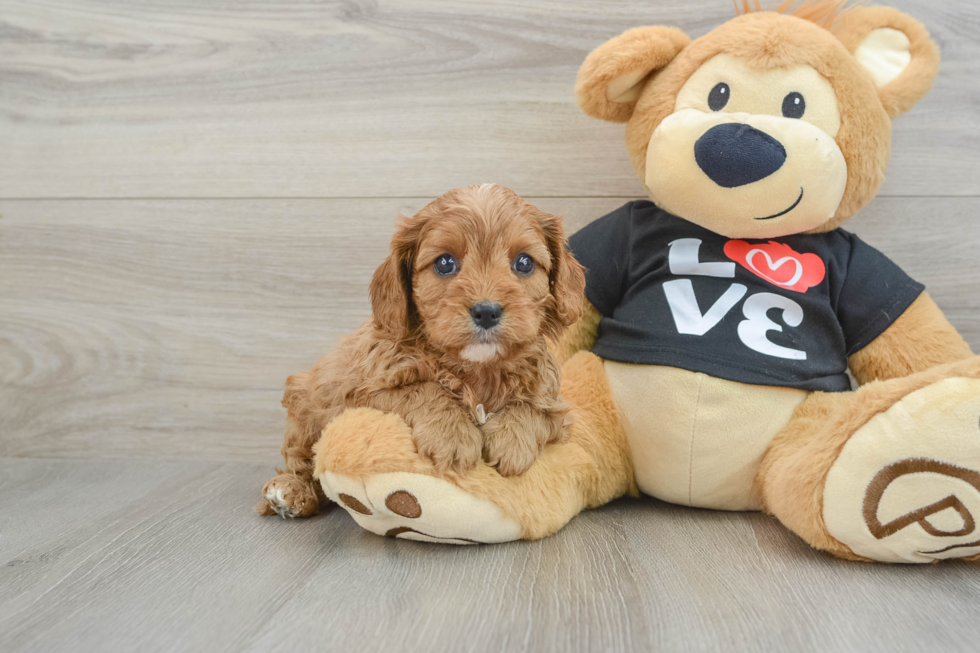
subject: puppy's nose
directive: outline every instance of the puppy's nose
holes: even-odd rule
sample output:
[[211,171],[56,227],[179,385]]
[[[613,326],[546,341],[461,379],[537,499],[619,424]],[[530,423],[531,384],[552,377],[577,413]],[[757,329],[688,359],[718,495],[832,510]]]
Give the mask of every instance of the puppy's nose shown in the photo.
[[500,304],[486,301],[478,303],[470,307],[470,313],[474,323],[478,326],[484,329],[488,329],[497,325],[500,321],[502,315],[503,309]]
[[711,128],[696,141],[694,151],[697,164],[710,179],[720,186],[727,188],[738,187],[764,179],[781,168],[787,157],[785,149],[780,142],[771,136],[746,124],[736,123],[725,123]]

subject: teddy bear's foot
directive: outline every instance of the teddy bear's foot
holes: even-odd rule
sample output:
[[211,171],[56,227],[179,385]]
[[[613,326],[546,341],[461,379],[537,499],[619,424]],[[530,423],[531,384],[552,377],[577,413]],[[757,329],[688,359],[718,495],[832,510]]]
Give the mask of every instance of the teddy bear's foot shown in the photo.
[[293,474],[281,473],[266,483],[262,491],[262,499],[255,508],[260,515],[266,516],[277,515],[284,518],[306,517],[317,514],[319,509],[319,503],[313,479],[306,481]]
[[501,542],[520,539],[523,535],[520,523],[489,498],[502,478],[483,463],[464,477],[450,471],[440,474],[431,462],[420,457],[413,443],[411,430],[400,417],[370,409],[358,408],[346,411],[326,428],[316,446],[315,475],[327,497],[346,509],[360,526],[378,535],[423,541],[462,544]]
[[980,556],[980,410],[980,379],[956,377],[939,381],[911,393],[871,419],[848,439],[828,473],[824,487],[823,516],[828,532],[858,556],[883,561],[907,563],[933,562],[939,559]]
[[320,478],[321,484],[329,498],[344,507],[361,527],[379,535],[429,542],[455,544],[495,543],[515,540],[521,537],[521,525],[505,516],[499,507],[489,501],[480,499],[441,479],[426,475],[401,472],[378,474],[362,479],[324,471]]

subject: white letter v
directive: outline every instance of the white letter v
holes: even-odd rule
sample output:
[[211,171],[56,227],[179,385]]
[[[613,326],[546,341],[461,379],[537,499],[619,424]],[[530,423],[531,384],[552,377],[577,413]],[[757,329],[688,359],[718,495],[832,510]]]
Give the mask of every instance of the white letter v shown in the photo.
[[747,287],[741,284],[733,283],[726,291],[709,309],[706,313],[702,315],[695,296],[691,280],[687,279],[667,281],[663,286],[672,315],[679,333],[702,336],[717,324],[743,298],[747,291]]

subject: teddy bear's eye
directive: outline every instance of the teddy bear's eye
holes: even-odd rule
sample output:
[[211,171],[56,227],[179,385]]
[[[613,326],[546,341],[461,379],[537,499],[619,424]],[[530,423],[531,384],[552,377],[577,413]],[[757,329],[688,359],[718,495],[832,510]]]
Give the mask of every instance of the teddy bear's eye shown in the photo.
[[708,98],[708,106],[713,111],[718,111],[725,107],[730,99],[731,91],[729,86],[726,83],[722,82],[714,86],[710,92]]
[[438,257],[434,265],[436,273],[442,276],[449,276],[456,273],[458,266],[454,258],[451,254],[444,254]]
[[804,115],[806,106],[804,98],[799,92],[792,92],[785,96],[782,105],[782,113],[784,117],[798,119]]

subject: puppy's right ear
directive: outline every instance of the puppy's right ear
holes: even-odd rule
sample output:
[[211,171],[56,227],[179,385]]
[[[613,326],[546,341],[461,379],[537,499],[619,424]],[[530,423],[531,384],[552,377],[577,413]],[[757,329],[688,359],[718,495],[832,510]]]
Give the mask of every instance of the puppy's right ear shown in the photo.
[[589,54],[579,71],[575,90],[579,105],[586,114],[599,119],[615,122],[625,122],[629,120],[643,87],[650,75],[666,66],[690,43],[690,38],[678,28],[652,26],[631,29],[601,45]]
[[398,339],[407,337],[418,325],[418,317],[412,297],[412,273],[418,241],[425,220],[417,214],[414,218],[399,217],[395,234],[392,239],[389,256],[375,271],[370,286],[370,295],[375,326],[393,338]]
[[551,259],[550,286],[551,299],[547,311],[547,335],[557,338],[565,328],[572,325],[581,317],[584,306],[585,279],[584,268],[569,251],[561,217],[538,211],[536,215],[545,235]]

